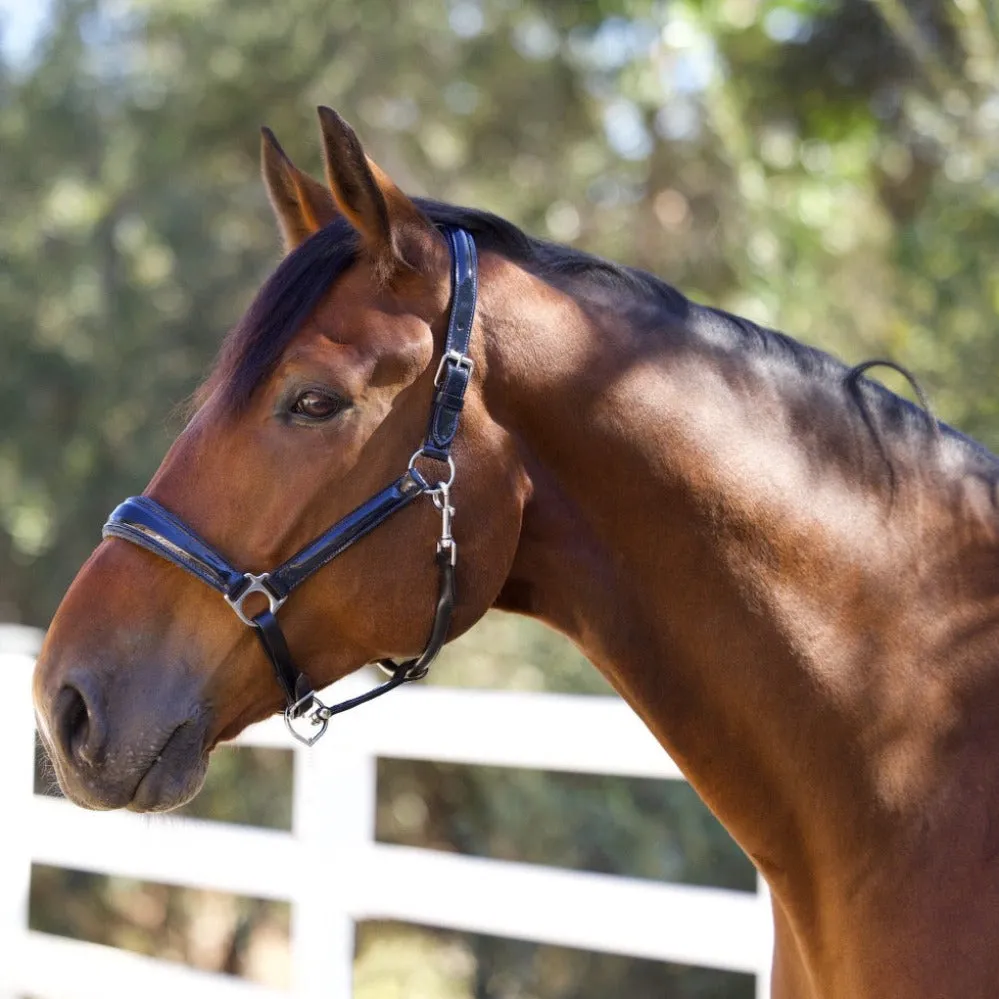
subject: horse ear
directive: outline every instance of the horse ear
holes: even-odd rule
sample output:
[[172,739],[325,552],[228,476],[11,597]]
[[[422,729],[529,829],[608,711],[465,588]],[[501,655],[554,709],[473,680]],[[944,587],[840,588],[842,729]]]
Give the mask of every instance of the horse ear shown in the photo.
[[287,156],[270,129],[263,127],[262,132],[261,149],[262,173],[268,195],[283,235],[286,252],[290,252],[333,219],[338,212],[330,192],[320,183],[296,167]]
[[399,270],[419,270],[418,263],[445,245],[441,236],[418,208],[365,153],[354,131],[339,114],[330,108],[321,106],[318,110],[323,140],[327,181],[337,207],[360,235],[364,247],[386,280]]

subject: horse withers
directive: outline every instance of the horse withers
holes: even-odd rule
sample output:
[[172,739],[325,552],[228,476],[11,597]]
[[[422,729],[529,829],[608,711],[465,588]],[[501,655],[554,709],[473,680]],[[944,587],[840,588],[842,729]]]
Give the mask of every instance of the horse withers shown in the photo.
[[530,237],[495,215],[407,197],[371,162],[337,113],[320,109],[327,184],[301,173],[265,130],[262,169],[288,253],[224,345],[191,419],[142,495],[120,506],[52,621],[34,678],[39,729],[66,795],[87,808],[172,809],[199,790],[211,748],[280,709],[300,737],[312,738],[343,705],[325,706],[314,691],[374,660],[386,664],[388,689],[421,675],[433,652],[494,607],[536,617],[571,637],[626,698],[762,872],[772,889],[776,931],[773,995],[779,999],[984,999],[999,994],[999,463],[989,452],[826,355],[736,317],[694,304],[655,277]]

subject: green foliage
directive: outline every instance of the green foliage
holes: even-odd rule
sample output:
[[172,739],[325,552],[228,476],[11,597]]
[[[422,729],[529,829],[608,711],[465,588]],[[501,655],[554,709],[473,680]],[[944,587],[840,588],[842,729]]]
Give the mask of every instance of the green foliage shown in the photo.
[[[0,66],[0,560],[0,618],[44,625],[115,502],[144,485],[180,424],[172,415],[202,378],[221,339],[277,257],[279,247],[258,178],[257,127],[269,123],[301,166],[318,171],[313,105],[332,103],[356,125],[371,152],[407,190],[492,209],[529,229],[657,272],[689,294],[777,326],[853,360],[891,355],[925,378],[943,416],[999,447],[999,396],[993,390],[999,307],[999,55],[996,16],[981,0],[939,5],[931,0],[590,0],[570,5],[543,0],[411,0],[404,4],[306,0],[56,0],[50,30],[29,63]],[[667,803],[639,783],[394,764],[382,765],[381,834],[408,842],[658,877],[708,880],[722,870],[744,887],[747,869],[693,797]],[[513,943],[372,926],[361,935],[359,995],[411,995],[418,961],[426,994],[464,996],[747,995],[747,983]],[[189,896],[45,870],[36,877],[33,911],[37,923],[145,949],[159,948],[194,961],[176,941],[199,923]],[[606,693],[604,680],[564,642],[532,624],[495,616],[450,648],[436,682]],[[286,757],[221,753],[195,813],[287,826]],[[253,954],[281,922],[265,905],[231,904],[231,957],[241,939]]]

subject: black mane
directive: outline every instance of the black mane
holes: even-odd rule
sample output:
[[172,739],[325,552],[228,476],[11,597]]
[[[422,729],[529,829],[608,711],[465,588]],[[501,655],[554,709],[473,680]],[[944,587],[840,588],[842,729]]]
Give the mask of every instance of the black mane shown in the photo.
[[[851,369],[827,353],[801,343],[784,334],[719,309],[697,305],[672,286],[647,272],[613,263],[577,249],[531,237],[514,224],[489,212],[418,198],[416,204],[435,225],[461,227],[472,233],[479,249],[496,252],[567,292],[598,293],[604,300],[619,299],[623,310],[630,302],[654,306],[665,317],[691,327],[721,331],[731,348],[787,364],[797,372],[844,391],[878,439],[882,432],[924,435],[936,433],[936,422],[921,409],[861,375],[867,364]],[[197,398],[202,399],[213,389],[221,388],[230,407],[238,410],[272,369],[300,327],[334,280],[356,261],[358,247],[356,234],[344,220],[338,218],[286,256],[258,293],[245,315],[225,339],[215,369]],[[881,416],[876,431],[868,407],[872,404]]]
[[[232,408],[240,408],[272,369],[305,319],[337,277],[357,260],[357,236],[344,220],[338,218],[286,256],[262,287],[244,316],[226,337],[212,375],[198,397],[220,386]],[[574,248],[530,237],[514,224],[488,212],[417,198],[416,204],[435,225],[461,227],[472,233],[479,248],[503,255],[558,287],[599,290],[603,296],[655,304],[673,319],[686,320],[694,308],[722,318],[765,349],[796,355],[802,365],[814,364],[822,354],[786,336],[721,311],[693,305],[682,293],[653,275],[637,269],[619,265]]]

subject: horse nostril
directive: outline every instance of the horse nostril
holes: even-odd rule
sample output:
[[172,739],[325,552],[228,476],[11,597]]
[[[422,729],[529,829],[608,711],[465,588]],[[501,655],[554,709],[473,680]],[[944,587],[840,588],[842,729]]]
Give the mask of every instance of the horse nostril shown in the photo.
[[65,752],[70,759],[89,764],[94,764],[103,744],[102,728],[93,697],[88,698],[83,689],[75,684],[67,682],[60,692],[57,703],[57,730],[59,739]]

